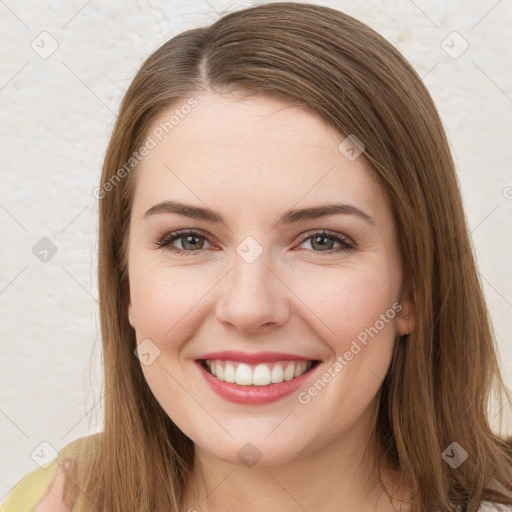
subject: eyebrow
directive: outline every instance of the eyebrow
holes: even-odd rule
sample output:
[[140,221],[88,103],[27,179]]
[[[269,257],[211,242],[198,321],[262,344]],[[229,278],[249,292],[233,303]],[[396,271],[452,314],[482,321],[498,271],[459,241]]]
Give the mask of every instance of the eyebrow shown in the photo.
[[[336,214],[353,215],[357,216],[375,227],[375,223],[372,217],[362,210],[353,205],[336,203],[337,204],[331,204],[301,209],[292,209],[287,211],[279,217],[272,227],[280,226]],[[143,217],[145,219],[153,215],[160,214],[176,214],[213,223],[218,223],[227,225],[223,216],[219,213],[207,208],[189,205],[176,201],[169,200],[160,202],[147,210]]]

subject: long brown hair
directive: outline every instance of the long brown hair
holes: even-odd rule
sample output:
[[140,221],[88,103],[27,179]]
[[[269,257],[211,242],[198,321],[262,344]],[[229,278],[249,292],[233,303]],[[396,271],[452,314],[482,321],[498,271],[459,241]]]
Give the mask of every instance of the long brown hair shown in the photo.
[[[125,165],[147,138],[150,125],[159,113],[205,91],[221,93],[236,91],[279,98],[300,106],[319,117],[341,134],[353,134],[364,143],[366,163],[388,195],[393,211],[405,275],[410,283],[418,321],[413,332],[397,341],[389,370],[381,389],[374,438],[379,454],[393,461],[411,484],[412,511],[451,510],[450,504],[465,505],[468,512],[475,512],[483,499],[512,504],[512,446],[490,429],[489,411],[491,392],[495,390],[502,406],[503,396],[510,397],[500,375],[493,332],[478,275],[453,162],[446,136],[432,99],[416,72],[393,46],[366,25],[336,10],[308,4],[272,3],[229,13],[209,26],[186,31],[169,40],[145,61],[124,97],[104,161],[100,190],[99,253],[99,287],[105,380],[105,430],[89,442],[79,460],[79,485],[84,508],[111,512],[180,510],[184,486],[193,464],[194,445],[173,423],[151,393],[134,352],[136,339],[127,317],[129,289],[126,259],[126,245],[136,169]],[[443,453],[454,441],[468,452],[467,460],[455,469],[443,459]]]

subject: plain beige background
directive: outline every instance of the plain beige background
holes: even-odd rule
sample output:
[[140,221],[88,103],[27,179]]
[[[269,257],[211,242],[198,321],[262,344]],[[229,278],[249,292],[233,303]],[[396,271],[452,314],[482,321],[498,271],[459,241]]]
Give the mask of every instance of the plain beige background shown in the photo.
[[[78,437],[101,428],[102,410],[100,350],[96,277],[96,242],[97,202],[92,193],[98,182],[102,160],[122,95],[144,58],[169,38],[183,30],[214,21],[222,11],[248,6],[251,2],[134,0],[127,2],[1,0],[0,5],[2,60],[0,72],[1,160],[0,225],[2,245],[0,256],[1,357],[0,362],[0,502],[18,480],[36,467],[37,454],[49,455]],[[456,161],[470,229],[478,257],[479,269],[495,328],[504,378],[512,389],[512,281],[510,267],[512,252],[512,183],[511,162],[512,78],[506,71],[510,59],[512,4],[509,0],[457,1],[333,1],[312,2],[338,8],[370,25],[398,47],[425,80],[444,121]],[[512,434],[510,406],[504,427]]]

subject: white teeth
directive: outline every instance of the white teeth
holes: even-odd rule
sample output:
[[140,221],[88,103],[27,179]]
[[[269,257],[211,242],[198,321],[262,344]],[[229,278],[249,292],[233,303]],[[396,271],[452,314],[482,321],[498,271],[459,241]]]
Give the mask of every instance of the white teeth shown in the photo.
[[235,383],[236,379],[236,375],[235,368],[232,364],[228,363],[227,362],[224,371],[224,381],[230,383]]
[[271,373],[269,367],[264,364],[258,364],[254,370],[252,378],[252,384],[254,385],[263,386],[267,385],[271,383]]
[[272,370],[271,375],[271,382],[274,383],[279,383],[283,382],[284,374],[283,370],[280,364],[276,364]]
[[236,383],[240,385],[252,385],[252,373],[251,368],[247,365],[241,362],[238,366],[236,373]]
[[310,369],[313,363],[312,361],[286,361],[271,363],[264,363],[253,365],[231,361],[217,360],[205,360],[206,365],[212,375],[225,382],[248,386],[265,386],[291,380],[300,376]]
[[285,371],[284,372],[284,380],[289,381],[293,379],[295,375],[295,367],[294,363],[289,363]]

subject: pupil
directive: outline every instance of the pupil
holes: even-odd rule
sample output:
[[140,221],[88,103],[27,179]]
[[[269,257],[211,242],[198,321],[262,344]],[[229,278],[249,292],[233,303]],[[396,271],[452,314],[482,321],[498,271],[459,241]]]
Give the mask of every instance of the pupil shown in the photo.
[[323,236],[317,236],[314,240],[315,243],[319,241],[323,241],[323,243],[320,247],[323,249],[329,249],[329,247],[326,248],[325,241],[333,241],[328,238]]
[[195,248],[197,248],[197,244],[195,244],[191,241],[195,240],[199,240],[197,239],[199,238],[191,235],[187,235],[185,239],[186,239],[185,246],[190,243],[192,244],[192,249]]

